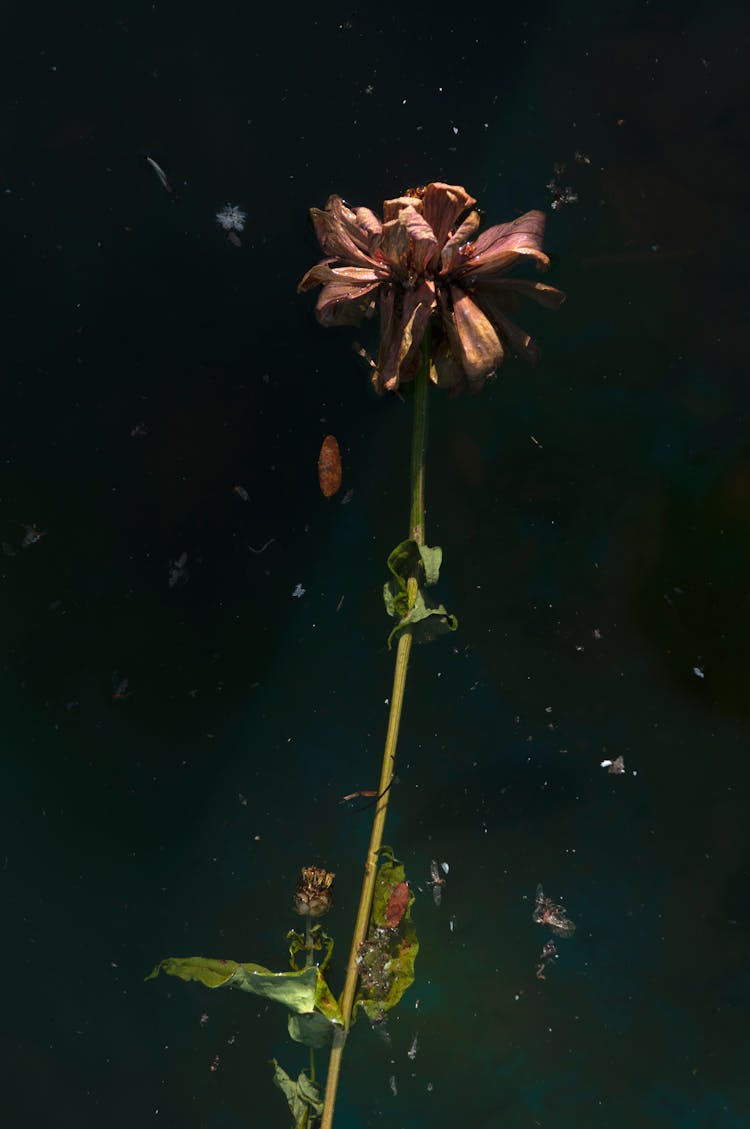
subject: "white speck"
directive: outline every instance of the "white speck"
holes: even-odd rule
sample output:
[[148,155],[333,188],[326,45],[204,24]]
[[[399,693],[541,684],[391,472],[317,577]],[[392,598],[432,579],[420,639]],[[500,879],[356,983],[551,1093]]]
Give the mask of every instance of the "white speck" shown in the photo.
[[302,587],[301,583],[298,583],[292,593],[292,598],[301,598],[305,594],[306,590]]
[[698,666],[693,667],[693,672],[698,678],[703,679],[705,678],[705,673],[703,669]]
[[398,1093],[395,1076],[391,1076],[389,1080],[389,1085],[392,1093],[396,1097]]
[[454,135],[457,135],[459,131],[458,127],[453,126],[452,128]]
[[611,766],[613,762],[610,760],[606,759],[600,762],[600,767],[606,768]]
[[237,205],[227,204],[221,211],[217,212],[215,218],[217,223],[226,231],[244,231],[247,214],[240,209]]

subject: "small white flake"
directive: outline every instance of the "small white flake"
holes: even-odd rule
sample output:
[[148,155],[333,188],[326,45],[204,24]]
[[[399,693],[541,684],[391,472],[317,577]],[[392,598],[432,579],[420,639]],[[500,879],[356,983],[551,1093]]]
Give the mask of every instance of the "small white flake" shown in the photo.
[[698,666],[693,667],[693,672],[698,678],[703,679],[705,678],[705,673],[703,669]]
[[306,590],[302,587],[301,583],[298,583],[292,593],[292,598],[301,598],[305,594]]

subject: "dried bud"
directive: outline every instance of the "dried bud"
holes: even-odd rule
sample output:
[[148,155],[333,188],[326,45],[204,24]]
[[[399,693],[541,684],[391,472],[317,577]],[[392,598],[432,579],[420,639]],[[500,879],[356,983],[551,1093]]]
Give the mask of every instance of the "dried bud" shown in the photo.
[[330,909],[332,901],[332,887],[335,874],[318,867],[302,867],[301,876],[297,884],[294,900],[295,909],[297,913],[314,917],[322,916]]

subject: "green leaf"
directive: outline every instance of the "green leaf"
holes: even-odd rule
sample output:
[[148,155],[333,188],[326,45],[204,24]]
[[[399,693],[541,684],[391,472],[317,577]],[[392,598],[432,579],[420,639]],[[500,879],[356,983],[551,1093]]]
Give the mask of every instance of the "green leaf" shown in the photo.
[[[319,965],[321,972],[325,970],[330,960],[334,946],[333,938],[324,931],[322,925],[316,924],[310,931],[313,951],[320,951],[325,947],[325,955]],[[290,943],[289,950],[291,967],[295,970],[301,970],[296,961],[296,954],[307,951],[307,940],[305,934],[291,929],[286,936]]]
[[[417,592],[413,607],[404,614],[388,636],[387,645],[390,650],[394,641],[405,629],[412,629],[416,643],[430,642],[439,635],[456,630],[459,622],[455,616],[447,612],[444,605],[430,606],[426,604],[423,592],[420,588]],[[420,625],[418,629],[414,632],[415,625]],[[388,603],[386,598],[386,608]]]
[[273,1059],[274,1073],[274,1082],[283,1093],[286,1098],[296,1127],[306,1125],[311,1112],[318,1116],[322,1113],[323,1105],[319,1088],[316,1083],[312,1082],[304,1071],[300,1073],[296,1082],[279,1066],[277,1060]]
[[[406,629],[412,630],[416,642],[432,641],[437,635],[456,630],[458,625],[456,617],[449,614],[442,604],[436,605],[424,595],[423,587],[419,586],[413,606],[409,609],[408,594],[408,580],[423,573],[426,586],[432,586],[437,582],[442,562],[442,549],[418,544],[412,539],[402,542],[391,551],[387,563],[392,576],[384,586],[383,596],[387,614],[400,620],[388,637],[389,650],[395,638]],[[421,625],[418,630],[413,631],[417,624]]]
[[315,1049],[319,1049],[326,1045],[331,1035],[334,1024],[318,1011],[301,1014],[291,1014],[288,1019],[288,1030],[291,1038],[295,1041],[311,1047]]
[[295,971],[276,973],[256,964],[200,957],[167,958],[155,967],[146,979],[155,978],[161,971],[186,981],[196,980],[211,988],[229,987],[237,988],[282,1004],[294,1013],[303,1014],[318,1010],[331,1022],[343,1022],[337,1003],[317,966]]
[[415,895],[410,895],[408,907],[397,927],[392,929],[386,925],[386,909],[395,887],[406,880],[403,863],[395,859],[391,847],[382,847],[380,853],[381,861],[376,880],[370,924],[368,935],[360,950],[360,978],[354,1007],[360,1006],[371,1020],[378,1021],[399,1002],[404,993],[414,981],[414,966],[419,947],[415,924],[411,920],[411,909]]

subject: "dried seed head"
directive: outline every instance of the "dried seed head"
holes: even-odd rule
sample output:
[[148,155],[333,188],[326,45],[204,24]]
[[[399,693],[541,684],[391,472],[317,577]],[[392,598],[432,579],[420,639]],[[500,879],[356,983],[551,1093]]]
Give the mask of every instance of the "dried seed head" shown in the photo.
[[303,867],[295,892],[294,901],[295,911],[300,914],[315,917],[323,916],[330,908],[332,903],[332,888],[335,874],[318,867]]

